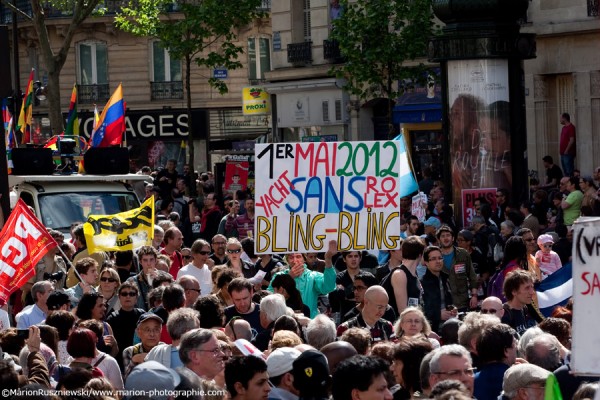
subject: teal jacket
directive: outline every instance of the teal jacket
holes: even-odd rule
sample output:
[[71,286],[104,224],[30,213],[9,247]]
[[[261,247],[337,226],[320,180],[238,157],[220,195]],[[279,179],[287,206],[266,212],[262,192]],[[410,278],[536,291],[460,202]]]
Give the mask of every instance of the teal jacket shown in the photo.
[[[336,273],[335,268],[331,267],[325,268],[324,272],[322,273],[315,271],[309,270],[305,263],[304,268],[304,272],[299,276],[295,278],[296,286],[300,293],[304,304],[309,308],[311,313],[310,318],[314,318],[319,312],[317,305],[319,295],[325,295],[333,291],[336,287]],[[289,269],[284,271],[279,272],[273,276],[273,280],[278,274],[289,274]],[[271,283],[268,288],[269,291],[274,292]]]

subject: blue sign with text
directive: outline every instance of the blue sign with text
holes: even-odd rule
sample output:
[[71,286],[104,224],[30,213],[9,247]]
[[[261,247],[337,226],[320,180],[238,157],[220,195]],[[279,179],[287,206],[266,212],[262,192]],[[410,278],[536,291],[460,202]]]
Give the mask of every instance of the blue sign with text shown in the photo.
[[214,69],[213,72],[213,77],[217,79],[227,79],[228,77],[228,70],[224,68],[220,69]]

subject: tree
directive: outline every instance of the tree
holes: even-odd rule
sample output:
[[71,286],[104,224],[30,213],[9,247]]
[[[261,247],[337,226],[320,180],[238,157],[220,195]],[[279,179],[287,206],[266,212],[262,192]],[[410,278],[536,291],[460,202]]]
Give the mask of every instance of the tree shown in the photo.
[[[30,0],[31,10],[22,10],[15,6],[11,0],[0,0],[2,4],[27,21],[31,22],[37,36],[39,46],[43,61],[48,73],[47,96],[51,128],[54,135],[61,133],[64,129],[64,119],[61,111],[60,92],[60,74],[70,50],[73,38],[77,30],[94,11],[102,0],[52,0],[48,1]],[[58,47],[55,43],[50,43],[47,20],[47,14],[49,8],[58,11],[64,11],[66,27],[59,36],[64,37]]]
[[[230,70],[241,68],[243,64],[237,59],[243,51],[242,47],[235,44],[237,37],[236,30],[247,25],[262,15],[259,9],[262,0],[192,0],[178,1],[179,13],[168,13],[169,8],[176,4],[171,0],[137,0],[134,7],[124,7],[115,19],[117,27],[134,35],[158,38],[161,45],[168,50],[171,57],[183,60],[185,81],[186,105],[190,130],[188,138],[189,163],[194,166],[194,152],[191,128],[192,127],[191,102],[192,97],[190,79],[192,62],[201,67],[206,67],[208,72],[217,67],[224,67]],[[210,76],[206,76],[208,83],[222,94],[228,90],[225,82]]]
[[[388,98],[388,116],[391,134],[393,128],[391,121],[393,101],[403,92],[403,86],[395,86],[397,82],[408,80],[418,80],[423,77],[424,67],[422,63],[413,61],[425,56],[429,40],[435,31],[431,0],[340,0],[342,11],[340,18],[334,20],[330,38],[338,43],[340,51],[345,63],[333,68],[332,72],[338,77],[346,80],[345,90],[363,100],[377,98]],[[410,68],[405,64],[410,61]]]

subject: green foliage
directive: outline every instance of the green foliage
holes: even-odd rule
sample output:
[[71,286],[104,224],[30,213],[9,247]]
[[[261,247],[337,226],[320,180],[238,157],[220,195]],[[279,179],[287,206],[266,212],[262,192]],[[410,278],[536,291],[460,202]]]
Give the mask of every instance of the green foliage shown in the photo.
[[[193,60],[200,67],[212,68],[223,67],[232,70],[243,66],[238,59],[244,48],[235,44],[237,40],[236,30],[249,24],[256,18],[262,16],[258,9],[262,0],[204,0],[177,2],[166,0],[138,0],[129,7],[124,7],[115,19],[117,27],[135,35],[153,37],[158,39],[163,47],[167,49],[173,58]],[[224,81],[208,77],[207,82],[221,93],[227,92],[227,87]],[[178,13],[168,12],[176,4]]]
[[337,40],[345,63],[331,70],[337,77],[346,79],[346,90],[362,99],[379,98],[396,99],[403,89],[398,87],[397,82],[406,79],[416,80],[424,76],[422,63],[413,61],[425,57],[429,39],[434,33],[435,29],[431,4],[432,0],[359,0],[353,1],[341,0],[342,14],[340,18],[333,21],[333,29],[329,39]]

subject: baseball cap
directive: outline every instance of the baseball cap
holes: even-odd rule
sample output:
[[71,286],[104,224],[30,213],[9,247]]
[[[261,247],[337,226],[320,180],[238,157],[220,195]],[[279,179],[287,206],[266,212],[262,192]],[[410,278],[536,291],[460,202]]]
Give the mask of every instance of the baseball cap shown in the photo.
[[53,291],[48,297],[46,303],[48,310],[58,310],[62,306],[66,304],[70,304],[70,297],[65,293],[58,291]]
[[141,323],[142,323],[150,319],[154,319],[162,324],[163,324],[163,321],[161,317],[154,313],[150,312],[146,312],[140,316],[137,323],[137,327],[139,327]]
[[554,240],[552,236],[548,234],[543,234],[539,236],[537,242],[540,246],[541,245],[548,243],[554,243]]
[[316,350],[305,350],[293,363],[292,374],[294,378],[293,385],[299,391],[302,396],[313,395],[317,395],[324,392],[331,381],[329,370],[328,362],[324,354]]
[[464,229],[457,234],[469,242],[472,242],[474,237],[473,233],[470,230]]
[[430,217],[424,222],[424,226],[431,226],[435,228],[436,230],[440,228],[441,227],[441,223],[439,219],[435,217]]
[[294,348],[284,347],[275,350],[271,353],[267,359],[267,372],[270,377],[277,377],[291,371],[293,367],[293,363],[302,353]]
[[504,393],[513,393],[519,389],[535,383],[544,384],[551,373],[548,371],[538,366],[529,363],[527,364],[518,364],[511,367],[504,373],[503,386],[502,386]]
[[[135,366],[127,378],[125,384],[125,389],[129,391],[137,391],[148,392],[146,395],[149,396],[149,391],[156,390],[172,391],[180,384],[181,379],[177,372],[172,369],[168,368],[156,361],[147,361]],[[165,400],[169,397],[165,394],[164,396],[155,396],[154,398],[161,400]]]

